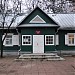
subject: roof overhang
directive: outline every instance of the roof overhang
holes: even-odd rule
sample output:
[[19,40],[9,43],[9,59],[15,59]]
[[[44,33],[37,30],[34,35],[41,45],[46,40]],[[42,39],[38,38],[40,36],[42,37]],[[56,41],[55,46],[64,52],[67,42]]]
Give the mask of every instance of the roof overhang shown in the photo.
[[19,27],[60,27],[58,25],[50,24],[24,24],[22,25],[17,26]]
[[60,30],[75,30],[75,27],[60,27]]
[[[0,29],[7,29],[9,28],[7,27],[3,27],[5,28],[0,27]],[[9,29],[16,29],[16,27],[10,27]]]

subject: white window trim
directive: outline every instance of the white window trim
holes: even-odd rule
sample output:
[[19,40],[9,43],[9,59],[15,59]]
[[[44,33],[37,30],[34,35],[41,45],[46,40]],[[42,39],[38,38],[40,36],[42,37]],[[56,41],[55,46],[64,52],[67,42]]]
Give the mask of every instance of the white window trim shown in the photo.
[[[29,23],[46,23],[39,15],[38,15],[34,17]],[[37,21],[39,22],[35,21],[33,22],[33,20],[37,17],[39,17],[42,21],[43,22]]]
[[[54,35],[45,35],[45,45],[54,45]],[[46,44],[46,36],[53,36],[53,44]]]
[[15,35],[13,35],[13,45],[17,45],[20,46],[20,40],[19,42],[20,37],[19,39],[19,34]]
[[[75,33],[67,33],[68,37],[68,46],[75,46]],[[69,35],[70,35],[73,34],[74,36],[74,44],[69,44]]]
[[[4,42],[5,40],[5,45],[3,46],[13,46],[13,43],[9,45],[6,44],[6,37],[5,39]],[[7,33],[7,35],[12,35],[12,37],[13,37],[13,33]],[[5,32],[4,34],[6,34]],[[13,38],[12,39],[13,42]]]
[[55,45],[59,45],[59,35],[57,35],[59,34],[55,35],[55,39],[56,37],[55,41]]
[[[32,35],[22,35],[22,45],[32,45]],[[30,44],[23,44],[23,37],[26,36],[30,36],[31,37],[31,41]]]

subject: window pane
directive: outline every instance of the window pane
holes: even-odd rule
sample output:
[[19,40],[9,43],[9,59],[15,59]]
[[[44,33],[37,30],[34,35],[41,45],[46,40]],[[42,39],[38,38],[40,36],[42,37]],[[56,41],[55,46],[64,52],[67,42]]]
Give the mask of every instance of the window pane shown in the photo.
[[48,41],[48,38],[46,38],[46,41]]
[[73,46],[74,42],[74,34],[69,34],[68,38],[69,36],[69,44],[72,44]]
[[6,41],[7,46],[9,43],[9,41]]
[[72,38],[72,44],[74,44],[74,38]]
[[12,38],[12,36],[11,35],[7,35],[6,38]]
[[25,42],[22,43],[25,44]]
[[50,45],[53,44],[53,36],[49,35],[50,36],[46,36],[45,40],[46,38],[46,44]]
[[12,39],[10,39],[10,44],[12,44]]
[[6,41],[6,45],[12,45],[12,35],[7,35],[5,39]]
[[46,41],[46,44],[48,44],[48,41]]
[[69,38],[69,44],[71,44],[71,40]]
[[29,44],[27,45],[31,44],[31,36],[25,36],[27,35],[23,36],[23,43],[24,45]]

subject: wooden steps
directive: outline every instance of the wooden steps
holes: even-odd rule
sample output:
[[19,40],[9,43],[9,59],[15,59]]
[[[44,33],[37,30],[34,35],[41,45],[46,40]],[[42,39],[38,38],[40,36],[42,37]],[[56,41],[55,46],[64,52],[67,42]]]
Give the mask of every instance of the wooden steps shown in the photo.
[[56,54],[52,53],[38,53],[40,54],[34,53],[36,54],[21,54],[19,58],[20,59],[38,59],[51,60],[65,60],[65,59],[61,57]]

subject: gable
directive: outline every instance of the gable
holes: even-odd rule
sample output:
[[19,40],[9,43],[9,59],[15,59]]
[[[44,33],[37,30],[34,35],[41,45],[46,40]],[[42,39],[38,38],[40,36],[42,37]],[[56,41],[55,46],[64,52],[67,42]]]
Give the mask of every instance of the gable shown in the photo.
[[38,15],[37,15],[28,23],[47,23]]
[[44,23],[42,24],[46,23],[44,24],[49,24],[58,26],[58,24],[50,17],[38,7],[36,7],[32,12],[19,23],[19,25],[21,27],[20,25],[31,24],[35,23],[38,24],[38,23],[40,24]]

